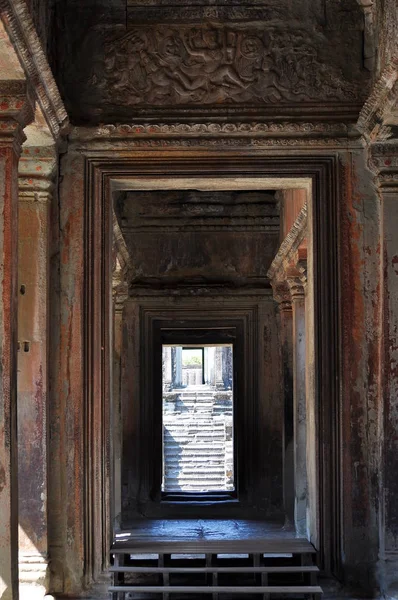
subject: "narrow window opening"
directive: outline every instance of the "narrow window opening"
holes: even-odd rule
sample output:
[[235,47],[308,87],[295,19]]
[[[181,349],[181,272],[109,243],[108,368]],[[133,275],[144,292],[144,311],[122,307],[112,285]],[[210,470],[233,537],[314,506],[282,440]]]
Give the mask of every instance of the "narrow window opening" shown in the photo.
[[218,494],[234,493],[236,487],[235,476],[233,362],[233,345],[218,345],[189,346],[175,345],[162,345],[162,380],[163,400],[162,404],[163,434],[163,461],[162,494],[182,494],[190,498]]

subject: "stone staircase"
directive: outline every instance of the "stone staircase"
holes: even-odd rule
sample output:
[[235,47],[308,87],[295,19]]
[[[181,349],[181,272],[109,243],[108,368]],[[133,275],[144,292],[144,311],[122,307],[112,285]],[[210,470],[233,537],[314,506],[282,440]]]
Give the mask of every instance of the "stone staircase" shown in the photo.
[[232,429],[233,409],[232,391],[218,391],[214,386],[200,385],[174,390],[170,393],[164,393],[163,433],[164,437],[164,467],[163,492],[208,492],[234,489],[233,478],[233,446]]

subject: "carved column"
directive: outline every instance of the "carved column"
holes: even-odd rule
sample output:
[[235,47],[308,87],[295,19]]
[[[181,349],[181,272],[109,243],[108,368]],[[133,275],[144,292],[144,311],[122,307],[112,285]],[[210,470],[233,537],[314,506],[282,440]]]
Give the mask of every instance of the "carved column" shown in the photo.
[[223,370],[223,347],[217,346],[215,350],[215,384],[218,389],[224,389]]
[[283,445],[284,451],[283,458],[284,462],[283,469],[283,478],[284,504],[287,518],[292,524],[294,520],[294,437],[293,414],[293,341],[292,318],[292,307],[290,293],[288,286],[286,282],[272,282],[274,298],[278,304],[280,319],[280,334],[282,369],[282,374],[284,405],[284,441]]
[[382,578],[382,586],[387,597],[395,598],[398,593],[398,415],[398,345],[397,341],[398,323],[398,152],[398,139],[380,144],[375,144],[372,148],[372,166],[377,175],[381,202],[381,242],[383,266],[382,300],[383,308],[382,329],[381,370],[382,374],[383,422],[384,429],[381,433],[381,458],[380,489],[384,491],[380,503],[382,527],[379,555],[384,572]]
[[18,521],[17,408],[17,290],[18,240],[18,164],[23,136],[20,120],[25,96],[0,98],[0,300],[0,355],[1,359],[0,380],[0,597],[4,600],[16,600],[18,596]]
[[296,530],[298,534],[306,535],[307,483],[306,448],[306,358],[305,325],[305,295],[303,283],[299,277],[288,277],[287,280],[292,300],[293,358],[293,402],[294,424],[294,451],[295,495],[295,510],[294,508]]

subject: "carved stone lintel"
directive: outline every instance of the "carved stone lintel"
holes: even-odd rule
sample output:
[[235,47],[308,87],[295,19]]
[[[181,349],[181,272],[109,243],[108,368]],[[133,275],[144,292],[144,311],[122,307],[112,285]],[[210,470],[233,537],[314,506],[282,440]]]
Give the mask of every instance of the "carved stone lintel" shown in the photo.
[[210,136],[219,135],[266,136],[293,136],[302,135],[308,137],[312,135],[333,136],[340,136],[345,137],[355,134],[355,129],[345,122],[338,123],[321,121],[295,122],[280,120],[262,122],[230,122],[226,123],[212,122],[182,123],[141,123],[114,125],[106,124],[91,128],[83,127],[74,127],[71,133],[71,139],[100,139],[113,138],[128,139],[143,136],[155,137],[160,136],[194,136],[203,135]]

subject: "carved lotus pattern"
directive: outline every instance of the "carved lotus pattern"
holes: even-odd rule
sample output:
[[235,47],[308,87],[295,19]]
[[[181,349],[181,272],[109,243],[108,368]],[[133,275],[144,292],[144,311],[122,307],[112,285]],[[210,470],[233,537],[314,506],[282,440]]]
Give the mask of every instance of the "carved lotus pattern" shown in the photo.
[[330,100],[354,101],[361,94],[357,82],[347,81],[339,67],[325,63],[321,58],[319,45],[313,45],[305,31],[269,31],[204,25],[195,27],[169,26],[136,27],[115,42],[114,38],[105,42],[105,55],[100,78],[96,73],[92,76],[100,87],[106,102],[127,105],[215,105],[229,103],[244,103],[249,104]]

